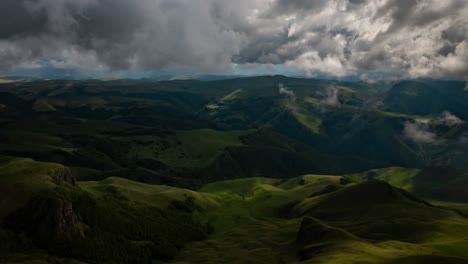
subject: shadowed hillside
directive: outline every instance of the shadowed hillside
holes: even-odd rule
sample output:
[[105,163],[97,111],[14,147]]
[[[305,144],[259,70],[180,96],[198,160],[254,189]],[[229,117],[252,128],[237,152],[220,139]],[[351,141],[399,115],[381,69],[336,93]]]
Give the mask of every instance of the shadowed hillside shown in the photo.
[[0,237],[0,262],[9,263],[466,263],[468,242],[467,166],[467,113],[461,102],[466,96],[462,82],[440,81],[411,81],[366,83],[265,76],[207,81],[187,80],[162,81],[148,80],[114,80],[5,82],[0,84]]
[[112,175],[149,183],[168,184],[196,189],[205,183],[222,179],[260,176],[264,177],[287,178],[309,173],[336,174],[357,172],[375,168],[392,166],[417,167],[440,165],[465,168],[467,127],[464,120],[468,114],[461,104],[466,95],[461,82],[438,81],[385,83],[344,82],[310,79],[288,78],[281,75],[208,81],[187,80],[167,81],[136,80],[38,81],[0,84],[0,108],[2,127],[0,134],[0,154],[63,164],[70,167],[80,180],[100,180]]

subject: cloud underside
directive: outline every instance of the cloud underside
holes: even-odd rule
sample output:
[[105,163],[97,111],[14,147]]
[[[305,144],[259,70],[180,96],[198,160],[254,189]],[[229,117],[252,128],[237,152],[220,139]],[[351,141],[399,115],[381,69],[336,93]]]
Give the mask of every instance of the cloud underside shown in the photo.
[[46,64],[56,68],[107,71],[130,70],[161,70],[182,69],[202,71],[228,71],[235,65],[279,65],[310,75],[318,73],[336,76],[362,75],[366,80],[371,72],[383,72],[409,77],[468,78],[468,2],[464,0],[428,0],[424,1],[374,0],[296,0],[244,0],[230,1],[208,0],[79,0],[1,0],[0,5],[0,73],[17,68],[39,68]]

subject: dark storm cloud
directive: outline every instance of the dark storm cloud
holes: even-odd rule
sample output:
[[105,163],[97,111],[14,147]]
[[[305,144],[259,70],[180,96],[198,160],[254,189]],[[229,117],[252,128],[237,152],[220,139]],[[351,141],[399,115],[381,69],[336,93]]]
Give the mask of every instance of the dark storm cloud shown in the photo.
[[348,3],[350,5],[361,5],[366,3],[368,1],[366,0],[349,0]]
[[126,70],[192,69],[199,71],[212,71],[229,70],[233,64],[277,64],[309,74],[318,72],[339,76],[356,74],[362,70],[394,73],[398,72],[404,77],[428,76],[433,77],[468,78],[468,18],[468,3],[464,0],[435,1],[395,0],[296,0],[241,0],[235,1],[201,0],[1,0],[0,5],[0,70],[4,72],[13,68],[39,68],[44,61],[53,67],[103,71]]
[[45,31],[45,26],[46,18],[44,15],[38,16],[31,16],[29,12],[25,9],[23,1],[13,0],[2,0],[1,4],[0,13],[1,22],[0,25],[0,39],[8,38],[18,36],[36,33],[38,32]]
[[421,27],[446,17],[454,15],[466,5],[466,1],[464,0],[439,1],[438,6],[433,5],[438,2],[414,0],[389,0],[386,4],[379,8],[375,18],[378,19],[387,15],[388,15],[393,19],[390,27],[385,33],[389,33],[408,27]]
[[445,56],[450,55],[448,54],[453,53],[456,51],[456,47],[462,42],[468,39],[468,26],[465,22],[465,24],[456,24],[443,31],[441,37],[442,37],[443,45],[438,51],[440,55]]
[[[238,54],[245,40],[242,32],[237,32],[229,25],[222,25],[214,20],[214,1],[150,0],[138,0],[134,1],[122,0],[20,0],[12,1],[0,2],[0,10],[6,14],[11,14],[11,18],[7,16],[2,16],[0,55],[10,61],[17,59],[19,64],[30,63],[30,60],[42,58],[60,58],[52,63],[64,67],[87,67],[92,65],[113,70],[130,69],[154,69],[194,67],[211,70],[230,65],[232,56]],[[3,68],[11,67],[11,63],[3,63]],[[85,58],[91,60],[83,64]],[[20,56],[21,51],[27,54]],[[47,48],[54,45],[54,49]]]
[[297,0],[293,1],[289,0],[277,0],[273,2],[270,8],[269,13],[273,15],[296,14],[300,13],[301,14],[305,14],[315,12],[319,12],[327,6],[327,1],[319,0]]

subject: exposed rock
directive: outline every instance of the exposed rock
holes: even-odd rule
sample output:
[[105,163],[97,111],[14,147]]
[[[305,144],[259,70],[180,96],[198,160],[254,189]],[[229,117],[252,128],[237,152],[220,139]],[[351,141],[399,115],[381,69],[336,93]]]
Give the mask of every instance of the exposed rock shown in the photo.
[[61,168],[56,168],[49,170],[48,174],[52,177],[52,180],[55,184],[60,185],[64,183],[68,183],[74,186],[76,186],[76,179],[72,174],[69,168],[67,167],[59,167]]
[[71,236],[78,236],[85,237],[86,226],[81,220],[81,216],[76,212],[72,203],[68,200],[66,198],[54,196],[39,196],[29,202],[25,207],[7,216],[4,223],[10,229],[17,232],[23,232],[40,241],[46,239],[47,241],[57,239],[65,238]]
[[53,224],[55,228],[55,232],[54,232],[56,236],[61,237],[69,233],[79,234],[81,237],[85,237],[85,228],[84,224],[80,220],[80,218],[73,208],[73,204],[69,201],[60,199],[58,200],[54,209],[52,215]]

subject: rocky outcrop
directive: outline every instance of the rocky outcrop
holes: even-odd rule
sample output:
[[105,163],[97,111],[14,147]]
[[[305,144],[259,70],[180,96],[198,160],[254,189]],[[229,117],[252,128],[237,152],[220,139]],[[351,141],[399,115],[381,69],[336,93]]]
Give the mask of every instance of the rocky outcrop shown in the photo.
[[57,167],[59,168],[50,169],[48,173],[51,177],[53,182],[58,185],[60,185],[64,183],[68,183],[74,186],[76,186],[76,179],[72,174],[69,168],[65,167]]
[[[54,240],[72,236],[85,237],[86,226],[83,222],[75,207],[63,188],[57,188],[49,192],[45,192],[29,201],[24,207],[6,217],[5,222],[8,227],[14,231],[23,232],[40,241],[45,238]],[[48,170],[51,181],[59,187],[65,184],[76,186],[76,180],[69,168],[62,166],[56,166]]]
[[52,224],[54,228],[54,232],[57,237],[62,237],[70,233],[77,234],[84,238],[85,234],[85,226],[81,221],[79,215],[75,211],[72,203],[66,200],[61,199],[56,201],[55,207],[51,212],[52,215],[50,217],[52,221]]
[[54,196],[39,196],[32,200],[24,207],[6,217],[4,222],[5,226],[14,231],[24,233],[30,236],[40,243],[49,243],[46,241],[56,241],[54,240],[70,237],[85,237],[86,225],[82,222],[79,214],[76,210],[71,202],[65,198]]

